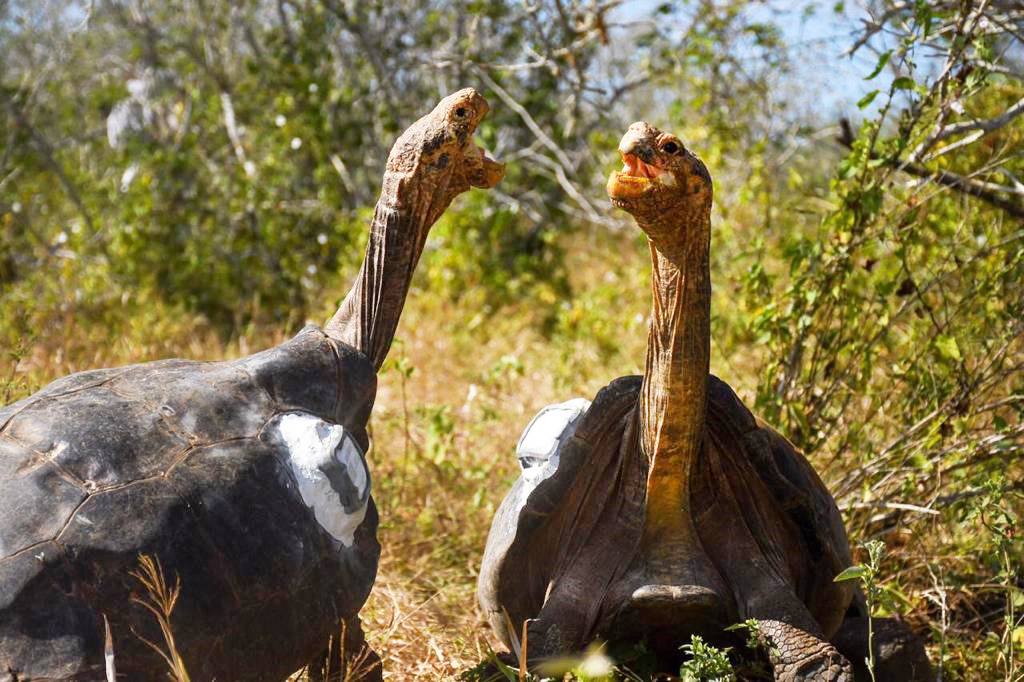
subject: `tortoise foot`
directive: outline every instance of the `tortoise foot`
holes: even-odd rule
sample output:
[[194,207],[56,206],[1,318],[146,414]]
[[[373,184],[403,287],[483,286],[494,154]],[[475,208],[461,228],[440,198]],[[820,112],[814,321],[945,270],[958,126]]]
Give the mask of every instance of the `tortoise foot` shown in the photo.
[[851,664],[834,646],[811,633],[781,621],[761,620],[759,624],[759,632],[763,643],[768,649],[773,668],[776,682],[853,682],[854,676]]
[[774,667],[775,681],[780,682],[820,682],[854,682],[853,672],[849,662],[834,650],[814,653],[807,659],[777,663]]

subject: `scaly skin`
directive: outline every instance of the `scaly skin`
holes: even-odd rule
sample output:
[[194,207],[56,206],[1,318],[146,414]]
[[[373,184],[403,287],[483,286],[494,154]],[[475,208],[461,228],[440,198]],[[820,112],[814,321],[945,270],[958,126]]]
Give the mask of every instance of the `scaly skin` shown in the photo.
[[490,109],[486,100],[472,88],[466,88],[446,97],[428,114],[412,125],[396,142],[389,155],[364,260],[355,284],[324,329],[329,336],[364,352],[380,370],[392,342],[414,271],[430,229],[455,198],[472,187],[489,188],[494,186],[504,175],[504,165],[491,160],[471,141],[474,130]]
[[788,623],[772,620],[762,620],[758,622],[759,636],[763,645],[768,649],[776,682],[799,682],[803,681],[826,682],[852,682],[853,674],[851,665],[832,645],[822,639],[820,635],[805,631]]

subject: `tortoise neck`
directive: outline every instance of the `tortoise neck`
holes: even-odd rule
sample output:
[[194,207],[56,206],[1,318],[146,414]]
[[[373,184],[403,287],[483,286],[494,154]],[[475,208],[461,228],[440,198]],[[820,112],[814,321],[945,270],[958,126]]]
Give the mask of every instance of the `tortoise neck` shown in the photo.
[[[377,371],[383,365],[395,335],[414,272],[430,229],[451,199],[439,206],[433,201],[416,202],[416,192],[402,191],[411,184],[403,174],[386,173],[381,195],[376,205],[365,256],[355,283],[325,328],[329,336],[362,352],[372,361]],[[416,210],[422,202],[424,208]],[[428,198],[437,200],[435,195]]]
[[705,422],[710,350],[710,284],[709,261],[710,219],[709,210],[700,212],[677,227],[676,234],[686,234],[687,242],[669,252],[651,243],[653,269],[652,282],[653,301],[644,379],[640,402],[641,447],[650,464],[647,489],[647,532],[660,535],[665,525],[676,526],[682,509],[682,517],[689,517],[690,472],[702,446]]

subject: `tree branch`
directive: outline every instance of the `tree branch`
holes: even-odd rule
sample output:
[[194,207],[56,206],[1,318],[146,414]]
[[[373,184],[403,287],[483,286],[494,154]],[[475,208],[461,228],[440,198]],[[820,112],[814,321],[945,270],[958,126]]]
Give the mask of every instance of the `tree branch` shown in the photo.
[[[1006,198],[1003,194],[1018,194],[1015,188],[984,182],[948,171],[937,170],[933,171],[921,165],[894,159],[886,159],[885,164],[890,167],[980,199],[1018,219],[1024,219],[1024,204]],[[849,119],[842,118],[840,122],[841,133],[836,140],[847,148],[852,148],[855,138]],[[876,160],[882,157],[872,152],[871,159]]]
[[1024,113],[1024,97],[1023,97],[1000,115],[989,119],[958,123],[946,127],[935,137],[934,142],[942,141],[950,137],[972,131],[981,131],[986,134],[1004,127],[1014,119]]

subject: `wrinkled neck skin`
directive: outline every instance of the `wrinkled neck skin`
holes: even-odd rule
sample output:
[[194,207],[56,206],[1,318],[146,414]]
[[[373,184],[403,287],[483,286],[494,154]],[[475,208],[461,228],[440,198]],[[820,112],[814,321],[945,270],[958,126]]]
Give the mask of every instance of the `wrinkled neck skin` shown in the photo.
[[437,183],[416,182],[412,174],[388,170],[385,174],[381,194],[376,206],[365,257],[355,283],[332,318],[325,327],[325,332],[332,338],[363,352],[379,371],[384,362],[393,340],[414,272],[430,229],[458,193],[450,192],[447,180]]
[[652,283],[653,303],[645,371],[640,407],[640,438],[642,451],[651,465],[648,475],[644,543],[649,549],[658,547],[671,554],[673,545],[696,543],[690,510],[690,474],[703,442],[710,350],[710,282],[709,265],[710,207],[710,202],[692,211],[674,211],[657,224],[645,222],[640,224],[649,236],[653,265]]

